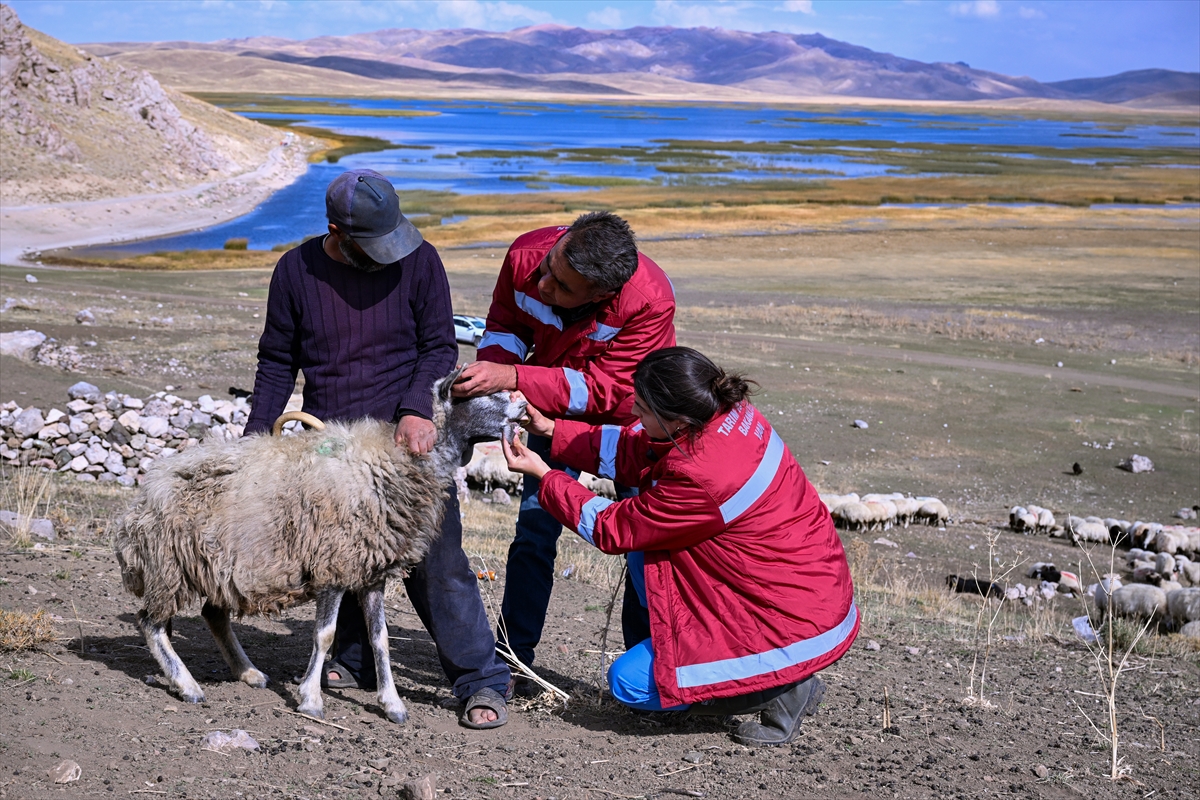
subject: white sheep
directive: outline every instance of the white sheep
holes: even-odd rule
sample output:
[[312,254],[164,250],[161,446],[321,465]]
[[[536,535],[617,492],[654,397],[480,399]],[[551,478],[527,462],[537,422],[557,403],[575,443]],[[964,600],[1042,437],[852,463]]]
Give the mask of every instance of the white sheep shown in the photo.
[[393,683],[383,602],[384,583],[420,561],[440,531],[447,492],[457,468],[470,452],[472,439],[496,438],[523,414],[525,403],[504,393],[467,400],[453,400],[449,391],[460,369],[434,384],[434,421],[439,434],[432,454],[417,457],[395,444],[392,424],[370,420],[330,425],[293,436],[252,436],[229,442],[208,442],[159,461],[146,473],[144,485],[117,529],[115,547],[125,587],[145,602],[136,622],[172,688],[187,702],[201,702],[205,695],[171,646],[167,630],[172,617],[199,598],[205,599],[201,612],[234,676],[253,687],[265,686],[268,677],[253,666],[229,626],[230,615],[273,613],[315,599],[314,645],[301,687],[299,712],[322,717],[320,678],[325,656],[333,640],[340,601],[345,591],[357,592],[367,620],[379,684],[379,701],[388,719],[399,724],[408,715]]
[[[1111,595],[1111,610],[1114,615],[1156,622],[1167,616],[1167,602],[1166,593],[1159,587],[1146,584],[1129,584],[1115,589]],[[1100,593],[1097,592],[1097,610],[1103,619],[1108,610],[1108,603],[1100,604]]]
[[519,493],[523,475],[509,471],[500,444],[496,442],[476,443],[471,458],[466,467],[466,477],[468,481],[480,486],[485,494],[490,494],[496,486],[504,488],[511,493]]
[[1179,588],[1166,593],[1166,601],[1167,611],[1173,627],[1181,628],[1188,623],[1200,621],[1200,588]]
[[915,499],[921,503],[914,517],[918,520],[927,524],[941,526],[949,520],[949,512],[944,503],[935,497],[919,497]]
[[1183,625],[1179,632],[1184,637],[1192,639],[1200,640],[1200,621],[1192,621]]
[[599,496],[611,500],[618,500],[615,482],[606,478],[601,478],[593,474],[585,472],[581,472],[578,479],[581,484],[590,491]]

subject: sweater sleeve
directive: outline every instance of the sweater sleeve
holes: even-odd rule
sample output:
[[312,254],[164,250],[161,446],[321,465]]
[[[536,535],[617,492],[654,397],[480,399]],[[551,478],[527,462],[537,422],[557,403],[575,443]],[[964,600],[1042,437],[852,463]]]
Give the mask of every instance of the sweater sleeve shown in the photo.
[[402,394],[396,408],[396,418],[409,414],[417,414],[428,419],[432,419],[432,385],[454,368],[458,353],[453,327],[451,296],[444,267],[435,249],[427,243],[423,243],[417,264],[410,301],[416,328],[417,361],[408,387]]
[[485,332],[477,347],[477,360],[506,364],[519,364],[523,362],[533,342],[532,329],[522,321],[517,311],[514,296],[514,255],[511,247],[505,257],[494,289],[492,302],[487,316]]
[[631,394],[633,373],[644,358],[653,351],[674,345],[674,308],[672,304],[649,304],[631,317],[617,332],[604,352],[578,368],[522,365],[517,367],[518,387],[534,406],[555,417],[587,414],[614,417]]
[[290,286],[288,267],[289,254],[285,254],[276,265],[270,282],[264,330],[259,342],[257,371],[254,382],[251,411],[243,434],[268,433],[274,422],[283,412],[295,386],[299,360],[299,343],[297,339],[297,312]]
[[567,465],[628,486],[636,486],[645,467],[649,466],[648,451],[648,439],[640,423],[625,427],[614,425],[591,426],[577,421],[563,419],[556,421],[550,454],[552,459]]
[[726,527],[719,507],[702,487],[684,476],[674,475],[661,479],[657,484],[629,499],[613,501],[595,495],[563,471],[553,470],[543,477],[539,491],[539,502],[544,510],[603,552],[613,554],[650,550],[679,550],[696,544],[722,532]]

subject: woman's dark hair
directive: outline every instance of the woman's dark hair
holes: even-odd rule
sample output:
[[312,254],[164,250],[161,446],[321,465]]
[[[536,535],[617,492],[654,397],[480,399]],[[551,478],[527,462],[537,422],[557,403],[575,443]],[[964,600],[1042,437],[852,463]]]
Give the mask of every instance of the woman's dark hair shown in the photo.
[[699,351],[685,347],[671,347],[652,352],[639,364],[634,375],[634,390],[651,411],[663,420],[679,420],[685,422],[692,437],[716,414],[725,412],[752,393],[751,384],[758,385],[737,373],[727,373]]

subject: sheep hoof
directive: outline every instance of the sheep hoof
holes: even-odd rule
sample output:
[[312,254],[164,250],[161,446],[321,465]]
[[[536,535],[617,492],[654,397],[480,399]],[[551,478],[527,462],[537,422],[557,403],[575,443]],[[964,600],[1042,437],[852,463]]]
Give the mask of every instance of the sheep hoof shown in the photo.
[[387,710],[385,708],[385,715],[390,722],[400,725],[406,723],[408,716],[406,709],[401,708],[399,711]]
[[204,702],[205,696],[202,691],[191,692],[182,690],[180,690],[179,694],[182,700],[189,703],[196,704]]
[[297,708],[297,712],[314,718],[323,720],[324,718],[323,708],[319,706],[314,707],[302,705]]
[[256,669],[249,669],[242,674],[239,679],[246,684],[254,688],[265,688],[268,683],[268,676]]

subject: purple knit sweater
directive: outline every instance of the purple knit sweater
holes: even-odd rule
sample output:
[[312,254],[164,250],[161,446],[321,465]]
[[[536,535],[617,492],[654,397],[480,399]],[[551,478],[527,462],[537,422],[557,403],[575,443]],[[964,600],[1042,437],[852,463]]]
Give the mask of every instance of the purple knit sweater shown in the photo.
[[432,417],[431,384],[454,368],[458,353],[453,330],[451,301],[445,270],[434,247],[427,242],[401,261],[371,274],[330,259],[322,247],[323,237],[317,237],[285,253],[275,268],[270,285],[265,326],[260,341],[251,412],[245,433],[267,432],[283,412],[300,370],[305,374],[303,410],[326,422],[366,417],[392,421],[409,412]]

